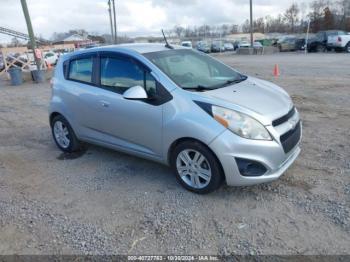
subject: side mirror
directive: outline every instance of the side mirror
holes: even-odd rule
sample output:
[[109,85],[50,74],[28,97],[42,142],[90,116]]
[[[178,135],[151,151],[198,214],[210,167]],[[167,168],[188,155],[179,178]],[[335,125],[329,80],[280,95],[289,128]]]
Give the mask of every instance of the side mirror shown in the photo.
[[138,85],[136,86],[134,86],[128,89],[123,93],[123,97],[126,99],[133,100],[138,100],[147,99],[148,97],[148,96],[144,88]]

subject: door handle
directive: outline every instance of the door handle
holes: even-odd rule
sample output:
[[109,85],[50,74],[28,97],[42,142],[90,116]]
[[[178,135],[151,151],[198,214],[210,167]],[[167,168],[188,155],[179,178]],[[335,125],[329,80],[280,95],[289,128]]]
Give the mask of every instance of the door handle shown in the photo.
[[100,102],[103,107],[109,107],[110,103],[105,101],[100,101]]

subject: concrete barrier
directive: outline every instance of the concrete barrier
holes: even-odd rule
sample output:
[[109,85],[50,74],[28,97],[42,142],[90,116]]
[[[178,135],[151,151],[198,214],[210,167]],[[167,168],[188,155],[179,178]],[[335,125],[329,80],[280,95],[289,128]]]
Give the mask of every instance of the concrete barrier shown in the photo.
[[237,50],[237,54],[242,55],[256,55],[271,54],[275,53],[279,51],[278,48],[271,46],[266,46],[268,47],[258,48],[249,48],[251,47],[245,48],[240,48]]

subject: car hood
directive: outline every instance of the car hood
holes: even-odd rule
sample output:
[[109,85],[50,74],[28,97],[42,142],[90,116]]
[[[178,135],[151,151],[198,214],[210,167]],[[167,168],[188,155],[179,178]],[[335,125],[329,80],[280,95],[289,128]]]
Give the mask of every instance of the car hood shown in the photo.
[[221,101],[230,103],[241,108],[247,109],[267,119],[272,120],[285,114],[291,109],[293,105],[290,96],[281,88],[273,83],[252,77],[248,77],[245,81],[222,88],[202,93],[206,96],[218,99]]

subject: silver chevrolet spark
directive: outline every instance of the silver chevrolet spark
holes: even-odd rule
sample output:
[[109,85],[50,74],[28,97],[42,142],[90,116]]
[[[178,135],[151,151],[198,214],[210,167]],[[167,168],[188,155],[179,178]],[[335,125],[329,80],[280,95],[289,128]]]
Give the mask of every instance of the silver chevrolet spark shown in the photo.
[[53,137],[58,147],[66,153],[80,150],[82,141],[99,145],[170,165],[180,183],[187,189],[197,193],[208,193],[218,188],[223,182],[231,186],[245,186],[272,181],[280,177],[298,156],[302,129],[299,114],[287,93],[275,84],[249,76],[245,76],[228,66],[205,54],[187,48],[158,44],[130,44],[88,49],[63,56],[58,62],[52,82],[53,90],[49,113]]

